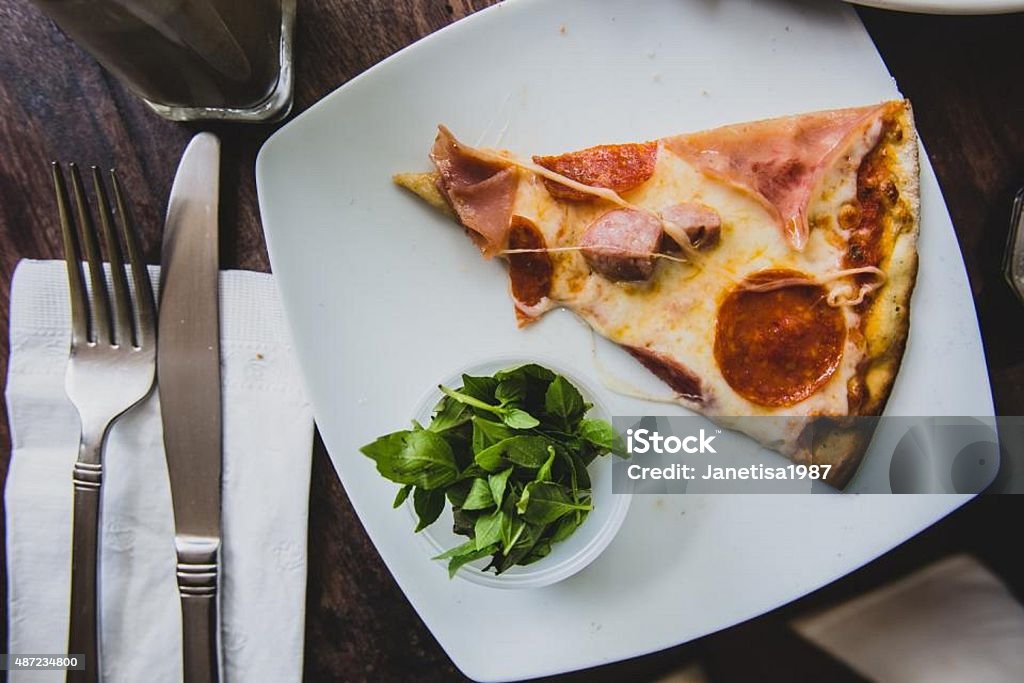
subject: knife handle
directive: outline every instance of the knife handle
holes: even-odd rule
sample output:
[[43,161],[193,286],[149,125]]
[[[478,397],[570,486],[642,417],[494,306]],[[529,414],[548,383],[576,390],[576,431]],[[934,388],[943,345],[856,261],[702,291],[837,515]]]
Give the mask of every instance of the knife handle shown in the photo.
[[177,555],[177,574],[182,610],[184,678],[185,683],[216,683],[219,675],[217,589],[220,540],[215,538],[188,536],[177,536],[175,540]]
[[98,610],[98,540],[102,465],[83,461],[92,458],[80,456],[73,469],[74,497],[71,582],[71,604],[68,653],[84,656],[85,669],[68,671],[67,681],[93,683],[99,679]]

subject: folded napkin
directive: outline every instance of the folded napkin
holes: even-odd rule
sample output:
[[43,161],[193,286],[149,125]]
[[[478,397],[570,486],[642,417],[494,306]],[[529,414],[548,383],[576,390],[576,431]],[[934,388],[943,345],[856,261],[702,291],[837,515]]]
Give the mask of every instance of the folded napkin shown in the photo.
[[[235,271],[221,273],[221,308],[223,413],[221,628],[224,681],[299,681],[302,674],[308,501],[313,424],[271,275]],[[73,464],[77,454],[79,426],[76,412],[63,391],[69,341],[69,315],[64,262],[24,260],[19,264],[12,282],[10,331],[11,349],[6,395],[14,449],[6,487],[6,501],[10,653],[65,654],[69,616]],[[104,681],[178,681],[182,680],[180,606],[175,577],[174,523],[156,392],[118,420],[108,437],[104,466],[101,548],[101,648]],[[11,680],[63,680],[64,672],[12,672]]]
[[970,555],[956,555],[922,569],[909,576],[816,614],[797,620],[793,625],[798,633],[846,663],[869,680],[888,681],[926,681],[930,683],[986,682],[997,683],[1022,680],[1024,669],[1024,608],[1000,580]]

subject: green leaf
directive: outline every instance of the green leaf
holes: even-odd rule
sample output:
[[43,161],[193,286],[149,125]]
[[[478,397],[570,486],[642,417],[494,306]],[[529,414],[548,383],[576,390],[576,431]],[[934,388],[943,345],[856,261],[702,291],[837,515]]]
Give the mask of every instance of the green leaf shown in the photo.
[[471,539],[460,545],[450,549],[442,553],[431,558],[433,560],[439,560],[448,559],[469,553],[476,550],[476,546],[475,541]]
[[574,502],[572,497],[563,486],[550,482],[531,482],[526,486],[518,504],[517,509],[526,521],[535,524],[548,524],[571,512],[578,510],[590,510],[592,506],[588,504]]
[[511,408],[502,413],[502,419],[505,424],[514,429],[530,429],[538,426],[541,422],[526,411],[516,408]]
[[467,393],[456,391],[440,385],[439,389],[448,397],[463,404],[498,415],[502,415],[504,411],[500,406],[493,405],[475,397]]
[[541,422],[527,412],[517,408],[492,405],[467,394],[455,391],[441,385],[439,389],[447,396],[455,400],[470,406],[499,416],[506,425],[515,429],[528,429],[538,426]]
[[578,514],[562,516],[554,525],[554,529],[550,538],[552,543],[560,542],[568,538],[585,520],[589,511],[578,511]]
[[522,435],[510,439],[504,456],[514,464],[530,469],[536,469],[543,466],[549,454],[548,449],[549,442],[545,437],[532,435]]
[[496,505],[489,486],[487,480],[478,478],[473,480],[471,488],[461,507],[465,510],[481,510],[490,508]]
[[559,449],[558,452],[562,460],[564,461],[570,477],[570,488],[573,490],[589,490],[591,487],[591,482],[586,464],[576,453],[563,449]]
[[474,376],[462,374],[463,386],[461,391],[465,394],[477,399],[488,403],[494,399],[495,391],[498,385],[498,380],[493,377],[483,376]]
[[448,499],[454,507],[461,507],[465,501],[472,486],[472,479],[466,479],[455,482],[446,489],[446,495]]
[[552,477],[551,474],[552,469],[556,456],[556,452],[554,446],[548,444],[547,449],[549,453],[548,459],[538,470],[535,480],[539,482],[550,481]]
[[466,564],[485,557],[492,555],[497,552],[499,544],[495,543],[485,547],[477,549],[467,553],[453,557],[449,560],[448,570],[449,578],[452,578],[459,569]]
[[520,565],[528,565],[538,561],[550,554],[552,547],[552,541],[544,539],[537,542],[525,556],[519,562]]
[[526,522],[506,513],[503,518],[503,522],[501,532],[501,552],[507,555],[513,547],[519,540],[526,528]]
[[429,430],[398,431],[379,438],[372,443],[362,447],[361,451],[376,462],[378,471],[386,478],[401,484],[412,484],[425,489],[439,488],[455,481],[458,476],[458,469],[451,447],[441,436]]
[[393,503],[393,508],[397,508],[404,503],[414,488],[413,485],[404,485],[397,493]]
[[510,437],[487,448],[477,453],[474,457],[475,464],[489,473],[497,472],[507,466],[504,456],[507,445],[512,439],[518,437]]
[[488,483],[493,501],[499,507],[501,507],[504,494],[510,476],[512,472],[513,468],[510,467],[497,474],[493,474],[488,477]]
[[522,405],[525,401],[527,396],[527,378],[523,375],[511,375],[500,380],[495,391],[494,396],[503,407],[512,404]]
[[572,463],[574,477],[574,490],[579,491],[589,491],[592,487],[589,472],[586,465],[579,455],[574,453],[570,455]]
[[587,407],[580,392],[564,376],[558,375],[550,384],[545,395],[545,411],[549,414],[561,418],[567,426],[576,422],[586,412]]
[[614,452],[618,454],[625,454],[625,449],[618,434],[612,425],[605,420],[595,419],[583,419],[580,423],[577,432],[579,436],[605,452]]
[[512,545],[511,549],[504,553],[495,566],[496,573],[500,574],[519,563],[532,549],[545,533],[546,526],[526,523],[518,534],[518,538]]
[[444,508],[446,497],[443,489],[426,490],[422,488],[416,488],[413,497],[414,508],[419,518],[420,519],[415,530],[417,533],[437,520]]
[[453,533],[458,535],[471,536],[473,535],[476,517],[474,513],[466,511],[459,507],[453,507]]
[[472,415],[471,409],[466,405],[444,396],[437,405],[431,422],[428,429],[437,433],[445,432],[468,422]]
[[477,518],[474,529],[474,537],[477,549],[495,544],[500,542],[502,537],[502,526],[504,521],[505,515],[501,510],[495,510],[493,513]]
[[544,367],[536,364],[530,363],[496,372],[494,376],[499,381],[512,376],[521,376],[540,380],[549,383],[556,377],[555,373]]
[[512,430],[503,423],[489,420],[479,416],[472,417],[473,432],[472,447],[474,453],[478,453],[482,450],[514,435]]
[[547,459],[548,455],[547,447],[549,442],[545,437],[532,435],[519,435],[504,440],[476,454],[475,459],[476,464],[490,472],[496,472],[507,467],[508,462],[530,469],[536,469],[542,466]]

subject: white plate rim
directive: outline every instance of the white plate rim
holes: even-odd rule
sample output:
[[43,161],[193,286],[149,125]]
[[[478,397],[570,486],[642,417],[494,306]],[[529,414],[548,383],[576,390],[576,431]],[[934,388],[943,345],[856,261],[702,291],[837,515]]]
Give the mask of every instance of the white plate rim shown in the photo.
[[1024,11],[1024,3],[1020,0],[843,0],[850,3],[880,9],[892,10],[913,13],[951,15],[977,15],[1006,14]]

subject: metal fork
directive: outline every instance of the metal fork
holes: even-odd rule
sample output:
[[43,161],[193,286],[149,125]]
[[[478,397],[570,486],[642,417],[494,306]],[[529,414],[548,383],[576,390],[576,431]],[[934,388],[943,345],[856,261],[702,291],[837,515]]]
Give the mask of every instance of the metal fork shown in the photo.
[[[96,681],[99,677],[98,546],[103,450],[110,427],[117,418],[148,395],[154,383],[156,334],[154,297],[150,279],[125,208],[125,204],[115,171],[110,170],[110,183],[121,235],[135,288],[129,289],[122,249],[114,229],[110,203],[100,170],[91,166],[95,205],[110,266],[112,297],[108,289],[100,254],[99,239],[77,165],[68,165],[77,221],[72,218],[64,175],[58,162],[52,163],[52,171],[68,275],[72,330],[70,352],[65,381],[66,393],[80,415],[81,431],[78,457],[73,470],[74,503],[71,584],[71,608],[68,653],[84,655],[86,671],[69,671],[69,680]],[[82,263],[83,249],[91,286],[87,288]]]

